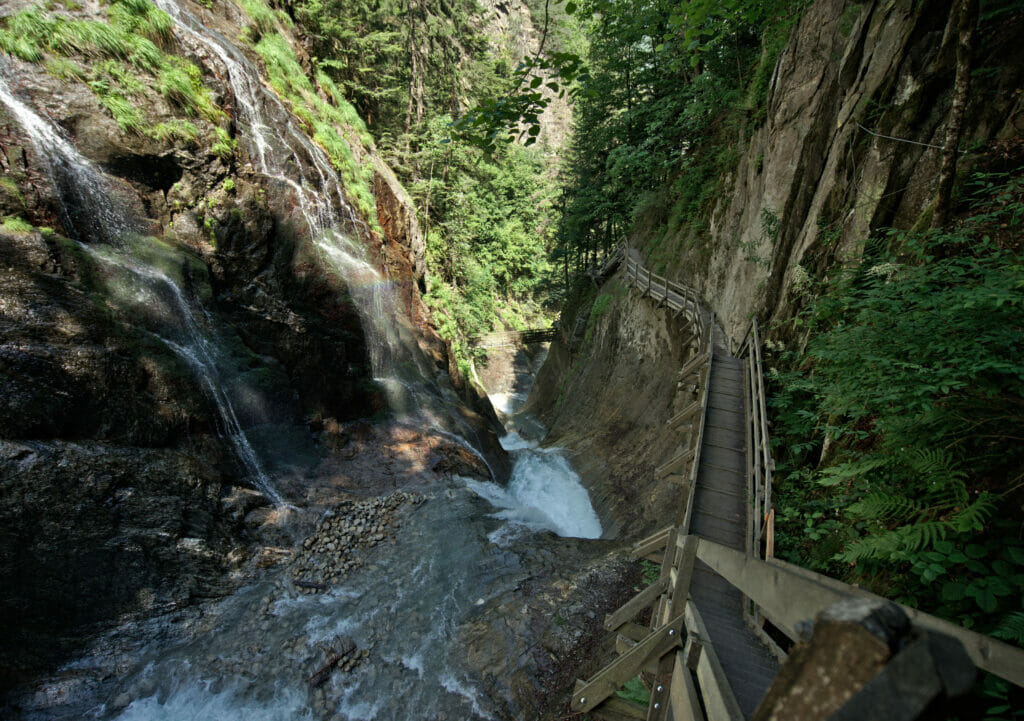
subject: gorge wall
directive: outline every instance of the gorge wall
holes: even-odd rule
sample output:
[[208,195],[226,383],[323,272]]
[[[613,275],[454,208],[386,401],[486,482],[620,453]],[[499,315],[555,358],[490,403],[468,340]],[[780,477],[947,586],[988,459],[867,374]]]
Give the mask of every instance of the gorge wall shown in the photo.
[[[706,232],[671,232],[645,225],[628,240],[645,254],[649,268],[695,288],[721,325],[720,339],[740,340],[755,314],[773,342],[800,343],[800,330],[790,322],[805,304],[811,284],[839,264],[860,261],[867,237],[882,228],[928,225],[933,208],[955,74],[955,44],[947,34],[952,10],[949,2],[849,2],[818,0],[807,7],[775,65],[762,121],[751,112],[734,143],[738,160],[712,204]],[[586,338],[573,353],[557,339],[527,407],[551,425],[546,442],[572,447],[603,513],[605,525],[635,538],[666,523],[665,504],[674,489],[651,480],[652,469],[674,455],[678,440],[664,426],[682,395],[674,375],[686,359],[673,340],[685,334],[666,310],[628,293],[619,275],[599,289],[587,286],[563,313],[562,326],[571,330],[581,316],[586,319]],[[976,170],[1003,171],[1019,167],[1024,159],[1024,74],[1015,45],[1022,29],[1020,12],[987,18],[983,10],[972,61],[971,89],[962,134],[961,180]]]
[[[328,504],[343,460],[365,446],[366,429],[356,421],[387,414],[387,398],[375,375],[354,289],[316,243],[317,231],[332,226],[369,265],[387,269],[385,285],[402,310],[400,322],[442,387],[450,383],[462,394],[461,423],[473,430],[497,475],[508,474],[491,407],[462,381],[420,298],[425,254],[413,204],[355,117],[349,126],[338,119],[344,104],[308,81],[309,61],[285,14],[268,9],[255,20],[231,3],[161,3],[179,23],[145,3],[66,3],[48,11],[22,1],[5,3],[0,13],[6,25],[0,77],[12,100],[0,105],[0,329],[0,688],[58,662],[96,628],[126,614],[163,612],[229,590],[292,544],[272,500],[253,489],[252,473],[229,440],[245,439],[285,500]],[[267,77],[271,56],[301,69],[290,77],[322,115],[312,116]],[[31,135],[18,103],[71,142],[83,159],[72,161]],[[275,57],[254,47],[271,27],[286,42]],[[366,462],[355,483],[369,489],[388,469]],[[119,259],[136,252],[140,267],[117,266],[101,248],[106,239]],[[426,445],[424,463],[467,453]],[[196,371],[195,356],[206,353],[215,379]],[[190,324],[201,327],[195,346],[182,346]],[[332,170],[310,136],[330,146]],[[483,468],[473,457],[458,461],[470,473]]]

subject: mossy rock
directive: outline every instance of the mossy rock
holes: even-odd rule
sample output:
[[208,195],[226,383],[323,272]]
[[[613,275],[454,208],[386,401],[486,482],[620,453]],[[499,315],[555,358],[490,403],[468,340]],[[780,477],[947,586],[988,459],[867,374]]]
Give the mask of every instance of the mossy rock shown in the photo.
[[24,215],[26,208],[25,199],[14,179],[7,175],[0,177],[0,216],[19,216]]

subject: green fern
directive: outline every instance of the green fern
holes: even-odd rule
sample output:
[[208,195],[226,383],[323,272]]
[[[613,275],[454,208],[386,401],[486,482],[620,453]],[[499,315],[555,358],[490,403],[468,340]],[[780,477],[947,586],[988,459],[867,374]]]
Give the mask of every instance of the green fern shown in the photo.
[[1024,646],[1024,611],[1018,611],[1005,617],[991,634],[994,637]]
[[835,486],[845,482],[863,477],[869,473],[890,464],[892,459],[882,456],[870,456],[853,461],[850,461],[824,469],[821,476],[817,480],[818,484],[824,486]]
[[851,516],[866,519],[902,519],[921,513],[923,506],[923,501],[909,498],[904,495],[885,490],[877,490],[872,492],[859,501],[851,505],[847,510]]

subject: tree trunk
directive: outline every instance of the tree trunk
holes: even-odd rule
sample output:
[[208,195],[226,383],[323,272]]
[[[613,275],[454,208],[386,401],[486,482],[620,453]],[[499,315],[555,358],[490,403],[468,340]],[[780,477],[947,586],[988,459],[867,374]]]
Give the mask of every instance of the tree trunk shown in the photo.
[[[952,191],[955,179],[964,111],[968,95],[970,78],[970,60],[974,30],[977,23],[978,11],[978,0],[957,0],[952,12],[956,14],[956,68],[952,101],[944,145],[943,160],[939,176],[938,187],[932,227],[939,228],[945,225],[949,217]],[[952,16],[948,27],[953,28]]]

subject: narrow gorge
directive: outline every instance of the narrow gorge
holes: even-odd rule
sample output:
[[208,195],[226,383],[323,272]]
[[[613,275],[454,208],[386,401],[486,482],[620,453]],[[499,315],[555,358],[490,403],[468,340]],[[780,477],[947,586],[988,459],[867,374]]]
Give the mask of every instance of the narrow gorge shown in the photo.
[[[700,383],[687,374],[705,355],[737,349],[755,318],[764,330],[780,557],[1020,646],[1024,563],[1020,486],[1021,368],[1024,70],[1017,47],[1024,14],[1019,2],[798,2],[702,4],[388,1],[368,6],[342,0],[7,0],[0,10],[0,717],[15,719],[558,719],[574,712],[574,687],[643,639],[607,636],[606,617],[656,581],[658,565],[634,558],[634,544],[672,523],[689,487],[660,471],[695,442],[676,421],[699,405]],[[630,253],[655,272],[693,289],[707,335],[628,275]],[[885,318],[921,328],[931,342],[946,327],[958,351],[910,339],[887,357]],[[921,388],[865,400],[834,378],[874,371],[867,388],[921,378]],[[909,472],[955,495],[879,501],[870,491],[906,487]],[[661,681],[648,665],[617,698],[654,708]],[[1020,688],[977,687],[1015,713]],[[918,543],[901,529],[927,523],[940,529]],[[970,11],[975,35],[966,52],[956,42]],[[952,200],[940,190],[954,150]],[[880,335],[837,336],[863,322]],[[913,284],[918,296],[873,297]]]

